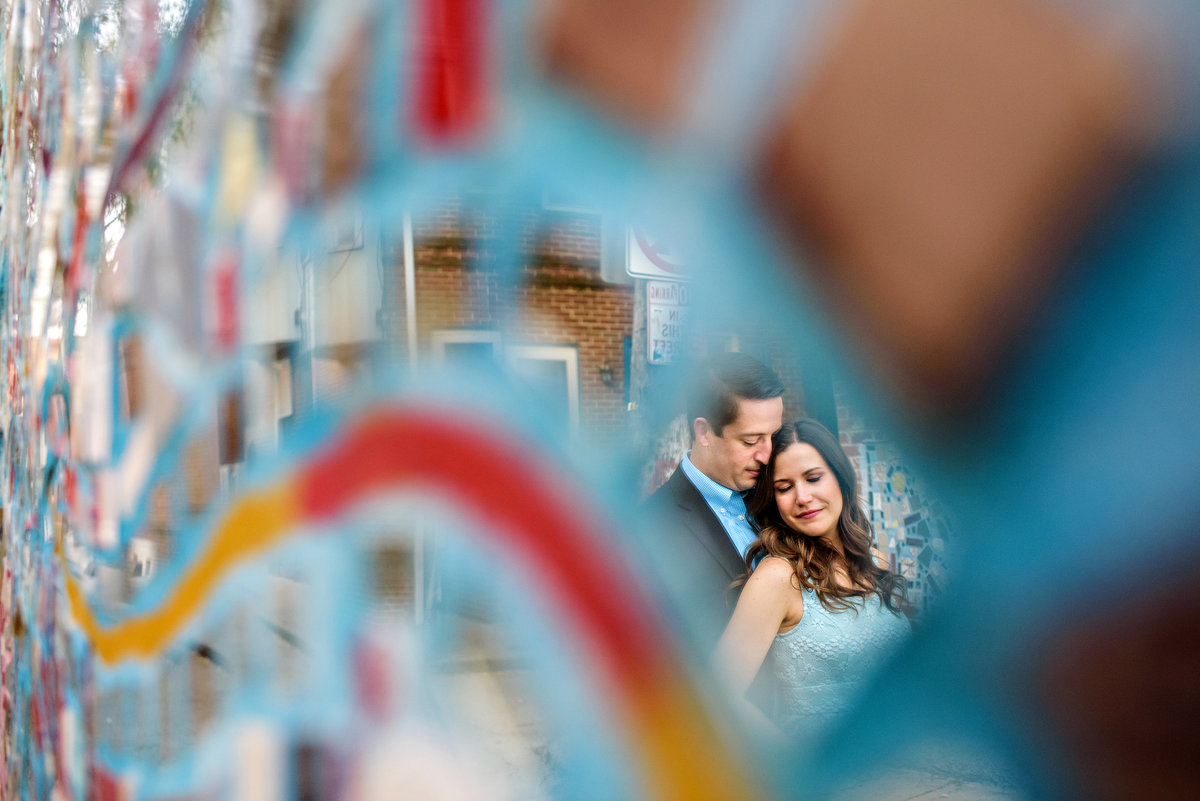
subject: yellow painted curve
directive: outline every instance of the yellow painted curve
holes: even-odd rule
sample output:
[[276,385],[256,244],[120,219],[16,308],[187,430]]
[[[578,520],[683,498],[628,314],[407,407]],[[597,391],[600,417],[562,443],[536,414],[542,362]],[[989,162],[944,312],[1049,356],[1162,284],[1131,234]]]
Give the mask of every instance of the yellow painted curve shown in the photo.
[[187,570],[166,600],[152,612],[105,627],[98,622],[79,585],[65,565],[65,558],[60,549],[65,587],[72,616],[88,636],[96,654],[103,663],[110,665],[129,659],[148,658],[159,654],[201,607],[212,588],[238,563],[286,538],[296,519],[296,502],[291,484],[283,485],[249,494],[231,509],[219,526],[211,544]]

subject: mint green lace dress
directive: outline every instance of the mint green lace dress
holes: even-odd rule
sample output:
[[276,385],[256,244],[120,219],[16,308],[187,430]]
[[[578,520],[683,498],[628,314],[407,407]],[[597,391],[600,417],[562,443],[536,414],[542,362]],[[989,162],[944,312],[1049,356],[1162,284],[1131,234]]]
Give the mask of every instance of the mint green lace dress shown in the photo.
[[767,660],[775,675],[774,721],[785,731],[808,738],[815,737],[846,711],[869,681],[911,633],[911,626],[905,615],[893,613],[874,595],[864,599],[850,599],[855,608],[830,612],[820,603],[814,590],[805,589],[804,594],[804,614],[799,624],[787,632],[777,635],[768,653]]

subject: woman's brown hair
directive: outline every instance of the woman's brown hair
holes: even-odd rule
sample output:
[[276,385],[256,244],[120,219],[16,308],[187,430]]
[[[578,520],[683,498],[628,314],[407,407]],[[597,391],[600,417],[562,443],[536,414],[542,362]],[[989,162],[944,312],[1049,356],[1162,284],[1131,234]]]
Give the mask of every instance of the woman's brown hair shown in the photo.
[[[857,475],[849,458],[834,435],[819,422],[806,418],[785,425],[772,437],[772,455],[750,495],[748,510],[758,528],[758,536],[746,554],[747,572],[741,583],[759,560],[767,555],[782,557],[791,562],[798,583],[803,588],[815,590],[819,600],[830,611],[854,609],[850,600],[876,594],[889,609],[900,613],[906,605],[906,582],[894,573],[877,565],[872,553],[873,534],[870,522],[859,497]],[[780,515],[774,489],[774,472],[777,456],[796,443],[808,443],[818,452],[835,476],[842,494],[842,510],[837,527],[844,554],[844,561],[853,589],[841,587],[836,583],[834,570],[840,558],[836,551],[822,539],[803,535],[790,528]]]

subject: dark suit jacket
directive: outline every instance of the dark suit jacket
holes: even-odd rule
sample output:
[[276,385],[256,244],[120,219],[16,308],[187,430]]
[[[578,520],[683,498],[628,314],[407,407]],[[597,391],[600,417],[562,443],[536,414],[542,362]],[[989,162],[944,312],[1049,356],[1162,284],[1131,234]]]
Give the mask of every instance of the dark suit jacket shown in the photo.
[[668,481],[646,500],[647,509],[668,529],[662,533],[662,544],[669,548],[669,563],[685,586],[687,603],[696,608],[699,628],[705,645],[714,644],[728,621],[735,598],[728,590],[729,584],[744,573],[745,564],[721,523],[682,469],[677,469]]

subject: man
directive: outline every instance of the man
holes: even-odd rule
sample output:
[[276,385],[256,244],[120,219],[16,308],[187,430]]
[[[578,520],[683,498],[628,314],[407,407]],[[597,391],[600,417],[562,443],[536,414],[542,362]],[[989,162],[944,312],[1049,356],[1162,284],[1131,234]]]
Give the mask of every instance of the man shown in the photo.
[[693,431],[693,445],[669,480],[647,500],[647,506],[669,530],[664,535],[671,549],[670,558],[675,573],[690,585],[694,601],[700,604],[705,638],[714,641],[730,615],[728,587],[745,569],[744,555],[755,536],[747,515],[743,494],[752,488],[771,454],[771,437],[782,425],[784,387],[775,372],[747,354],[723,353],[708,361],[700,385],[689,401],[687,414]]

